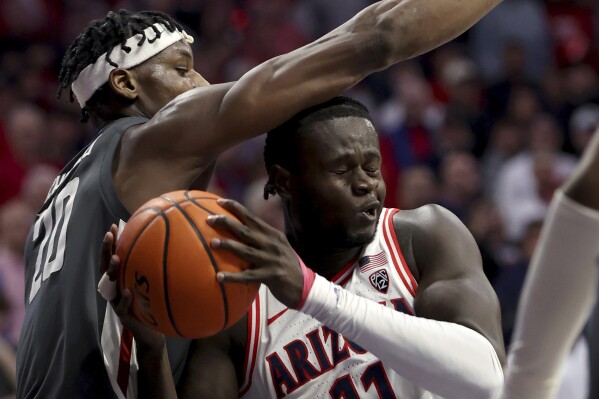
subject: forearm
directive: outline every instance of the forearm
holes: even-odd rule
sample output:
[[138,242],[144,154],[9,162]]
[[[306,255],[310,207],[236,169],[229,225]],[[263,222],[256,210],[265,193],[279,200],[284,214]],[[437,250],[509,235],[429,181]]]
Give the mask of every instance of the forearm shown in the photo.
[[365,13],[372,12],[376,19],[376,29],[385,40],[389,49],[388,63],[396,63],[417,56],[433,49],[453,39],[466,31],[498,4],[501,0],[387,0],[379,2],[364,10]]
[[579,335],[597,298],[599,239],[599,212],[579,205],[558,192],[554,199],[536,251],[531,263],[520,303],[514,336],[508,358],[508,369],[503,397],[507,399],[534,398],[542,399],[554,397],[560,382],[562,365],[574,342]]
[[239,121],[243,121],[243,134],[255,135],[281,123],[300,110],[327,100],[351,87],[368,75],[411,57],[421,54],[449,41],[466,30],[501,0],[402,0],[386,0],[369,6],[353,18],[316,41],[298,49],[265,62],[243,76],[224,97],[220,113],[235,115],[235,118],[224,118],[228,131],[237,131]]
[[138,360],[139,364],[138,379],[138,397],[152,399],[152,398],[161,399],[176,399],[177,395],[168,358],[168,354],[165,346],[160,353],[152,353],[153,350],[148,350],[138,347]]
[[494,349],[488,340],[473,330],[457,324],[426,319],[404,314],[348,292],[318,275],[301,310],[366,349],[383,361],[384,366],[392,369],[418,386],[448,399],[455,398],[491,398],[499,389],[503,381],[502,369]]

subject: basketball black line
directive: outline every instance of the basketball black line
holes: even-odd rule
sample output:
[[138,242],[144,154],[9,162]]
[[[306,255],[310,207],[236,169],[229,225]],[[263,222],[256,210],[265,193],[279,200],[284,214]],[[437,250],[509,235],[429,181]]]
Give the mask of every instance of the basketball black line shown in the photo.
[[[204,206],[195,201],[201,199],[208,200],[212,200],[216,201],[218,198],[211,197],[205,196],[207,197],[192,197],[189,191],[184,191],[184,195],[190,202],[206,212],[211,215],[215,215],[217,214]],[[223,296],[223,303],[227,311],[227,319],[228,317],[228,298],[223,284],[219,282]],[[218,265],[215,266],[218,268]]]
[[123,269],[123,276],[125,276],[126,268],[129,257],[139,238],[143,233],[156,218],[160,216],[164,221],[166,230],[165,235],[163,255],[163,283],[166,307],[167,313],[172,326],[175,331],[179,336],[183,337],[183,336],[175,324],[170,305],[168,293],[167,275],[166,271],[168,248],[168,240],[170,232],[170,222],[166,216],[165,212],[159,208],[147,208],[158,213],[151,219],[140,229],[135,237],[129,249]]
[[[125,276],[126,274],[126,270],[128,262],[131,252],[135,246],[137,241],[144,231],[148,228],[150,223],[154,221],[161,214],[162,210],[158,208],[148,208],[148,210],[152,210],[158,212],[154,217],[147,221],[147,223],[138,231],[131,244],[125,258],[122,266],[123,270],[122,275]],[[123,282],[123,287],[125,284],[125,280]],[[130,221],[133,217],[129,219]],[[124,280],[124,276],[123,279]]]
[[175,331],[179,336],[183,337],[176,324],[173,316],[170,303],[170,299],[168,291],[168,276],[167,271],[168,261],[168,250],[170,234],[170,222],[166,216],[166,214],[161,211],[161,215],[164,217],[166,224],[165,241],[164,245],[163,258],[163,282],[165,301],[167,313],[172,326]]
[[211,197],[199,197],[195,198],[190,195],[189,191],[185,191],[184,194],[187,199],[192,203],[205,211],[211,215],[215,215],[216,213],[196,202],[196,199],[206,199],[217,200],[217,198]]
[[[183,208],[181,208],[180,204],[170,198],[165,196],[160,197],[171,202],[182,214],[187,220],[193,229],[200,240],[210,260],[212,266],[216,274],[219,271],[218,266],[210,248],[204,237],[195,224],[192,219]],[[228,303],[226,293],[223,285],[219,283],[220,288],[223,301],[224,309],[224,322],[221,331],[225,329],[228,323],[229,316],[228,313]]]

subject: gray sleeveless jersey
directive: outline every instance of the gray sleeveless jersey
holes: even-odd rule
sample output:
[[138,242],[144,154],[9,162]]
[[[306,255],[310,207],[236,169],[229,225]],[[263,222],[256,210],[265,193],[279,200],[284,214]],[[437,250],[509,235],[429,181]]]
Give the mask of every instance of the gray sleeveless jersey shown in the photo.
[[[147,122],[146,118],[135,117],[120,119],[106,126],[96,140],[79,153],[65,168],[55,181],[30,233],[26,247],[26,314],[17,354],[17,397],[22,398],[117,398],[104,363],[101,342],[102,331],[107,303],[97,292],[97,284],[100,277],[98,268],[102,239],[111,224],[127,220],[130,215],[117,197],[112,181],[112,160],[120,138],[125,130],[133,125]],[[189,346],[189,340],[169,338],[167,342],[171,364],[176,383],[181,374]]]

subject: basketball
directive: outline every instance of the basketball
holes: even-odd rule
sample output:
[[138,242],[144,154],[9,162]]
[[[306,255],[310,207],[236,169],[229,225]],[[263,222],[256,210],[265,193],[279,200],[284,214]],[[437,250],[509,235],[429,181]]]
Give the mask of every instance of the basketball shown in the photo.
[[218,232],[206,223],[206,218],[213,214],[224,214],[235,217],[216,203],[220,196],[202,191],[176,191],[161,195],[145,203],[132,215],[117,241],[116,252],[120,259],[119,290],[129,288],[132,294],[132,312],[140,321],[166,335],[190,338],[199,338],[211,336],[229,327],[239,320],[248,310],[258,291],[259,284],[221,284],[215,278],[218,271],[240,272],[249,266],[247,262],[225,251],[211,251],[210,242],[213,237],[229,237]]

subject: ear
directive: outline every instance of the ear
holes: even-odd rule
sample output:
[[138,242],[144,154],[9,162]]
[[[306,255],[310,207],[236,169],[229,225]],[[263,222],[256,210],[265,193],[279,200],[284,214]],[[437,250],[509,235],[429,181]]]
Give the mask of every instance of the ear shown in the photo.
[[134,100],[138,97],[136,81],[130,71],[124,69],[118,68],[114,68],[110,73],[108,82],[112,90],[120,97],[122,97],[128,100]]
[[279,165],[275,164],[270,167],[269,173],[270,179],[273,184],[278,195],[283,199],[290,199],[290,175],[289,171]]

